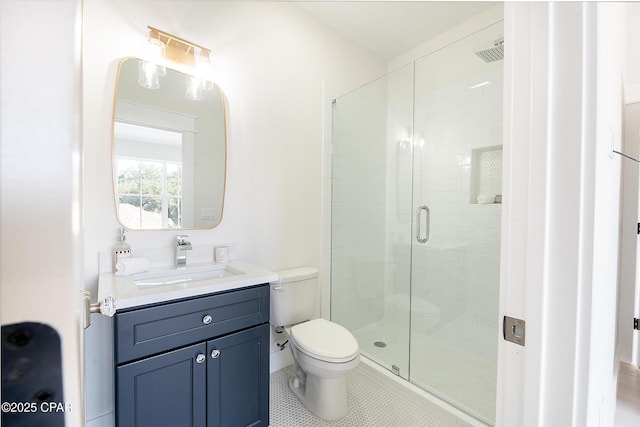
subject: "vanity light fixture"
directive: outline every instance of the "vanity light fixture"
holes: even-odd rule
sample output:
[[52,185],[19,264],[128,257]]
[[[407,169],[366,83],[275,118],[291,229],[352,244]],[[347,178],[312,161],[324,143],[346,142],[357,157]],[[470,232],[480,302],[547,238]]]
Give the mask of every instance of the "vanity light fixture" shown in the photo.
[[211,51],[209,49],[150,26],[148,26],[149,32],[149,39],[153,39],[158,40],[165,45],[166,57],[167,60],[187,66],[195,69],[201,59],[210,62]]
[[211,90],[215,86],[208,79],[211,73],[211,50],[148,25],[149,33],[148,42],[151,52],[139,68],[139,85],[152,89],[159,87],[159,76],[165,75],[164,61],[169,61],[179,64],[184,68],[190,69],[192,76],[187,79],[185,95],[188,99],[198,101],[204,98],[202,90]]

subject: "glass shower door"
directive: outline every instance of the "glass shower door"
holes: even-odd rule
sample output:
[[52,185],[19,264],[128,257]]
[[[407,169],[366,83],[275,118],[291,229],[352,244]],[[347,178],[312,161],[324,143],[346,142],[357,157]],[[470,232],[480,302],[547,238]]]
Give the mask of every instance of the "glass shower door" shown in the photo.
[[474,53],[489,46],[502,30],[502,24],[496,24],[415,62],[415,92],[413,190],[414,233],[411,252],[411,320],[410,381],[451,403],[474,416],[491,424],[495,423],[500,248],[502,144],[502,61],[486,63]]
[[409,375],[409,357],[411,213],[411,189],[412,147],[411,134],[413,115],[413,63],[337,99],[333,105],[332,164],[331,318],[351,331],[358,340],[362,354],[406,379]]
[[490,48],[502,33],[502,22],[475,33],[337,99],[333,104],[331,234],[331,319],[349,329],[358,340],[362,355],[490,425],[495,422],[498,324],[502,163],[502,61],[486,62],[476,52]]

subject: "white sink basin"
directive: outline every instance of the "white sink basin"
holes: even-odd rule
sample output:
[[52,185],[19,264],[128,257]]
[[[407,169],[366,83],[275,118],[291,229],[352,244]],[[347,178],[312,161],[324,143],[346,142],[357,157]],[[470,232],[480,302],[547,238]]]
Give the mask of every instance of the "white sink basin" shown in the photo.
[[98,290],[98,301],[104,301],[106,297],[112,299],[117,310],[180,299],[196,297],[202,295],[225,291],[272,282],[278,279],[278,275],[273,272],[240,260],[232,260],[225,264],[213,263],[194,264],[178,270],[174,266],[158,267],[150,271],[129,276],[117,276],[110,272],[100,274]]
[[244,272],[226,265],[215,266],[178,269],[174,270],[167,270],[160,272],[146,273],[135,276],[134,281],[135,285],[141,287],[158,286],[177,285],[206,280],[235,276],[245,274]]

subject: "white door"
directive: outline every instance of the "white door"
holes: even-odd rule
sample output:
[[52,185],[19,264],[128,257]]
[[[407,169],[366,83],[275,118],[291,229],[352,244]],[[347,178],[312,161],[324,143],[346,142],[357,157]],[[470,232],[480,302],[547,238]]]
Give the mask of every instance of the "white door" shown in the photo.
[[525,347],[499,339],[497,426],[581,425],[612,425],[615,406],[615,373],[616,286],[618,274],[620,159],[612,155],[610,147],[620,148],[622,92],[621,75],[624,11],[620,4],[588,2],[506,2],[505,7],[505,157],[502,235],[500,317],[508,316],[526,319]]
[[[38,420],[45,425],[83,426],[82,359],[83,334],[81,318],[82,271],[81,206],[79,198],[81,186],[80,156],[81,82],[80,54],[81,0],[25,1],[0,1],[0,58],[2,78],[0,82],[1,198],[1,266],[3,347],[2,352],[2,422],[10,426],[24,416],[27,422]],[[42,370],[49,375],[38,375],[33,378],[22,377],[17,360],[29,361],[29,372]]]

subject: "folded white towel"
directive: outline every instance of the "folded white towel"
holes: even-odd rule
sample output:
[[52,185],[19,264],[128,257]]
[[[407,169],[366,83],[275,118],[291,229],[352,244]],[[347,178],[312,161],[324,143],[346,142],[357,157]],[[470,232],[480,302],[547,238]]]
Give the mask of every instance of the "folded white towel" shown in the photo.
[[121,258],[116,264],[116,270],[115,275],[123,276],[130,275],[138,273],[145,272],[149,269],[150,263],[148,259],[141,257],[133,257],[131,258]]
[[496,194],[480,194],[477,196],[477,200],[478,204],[491,204],[495,203]]

